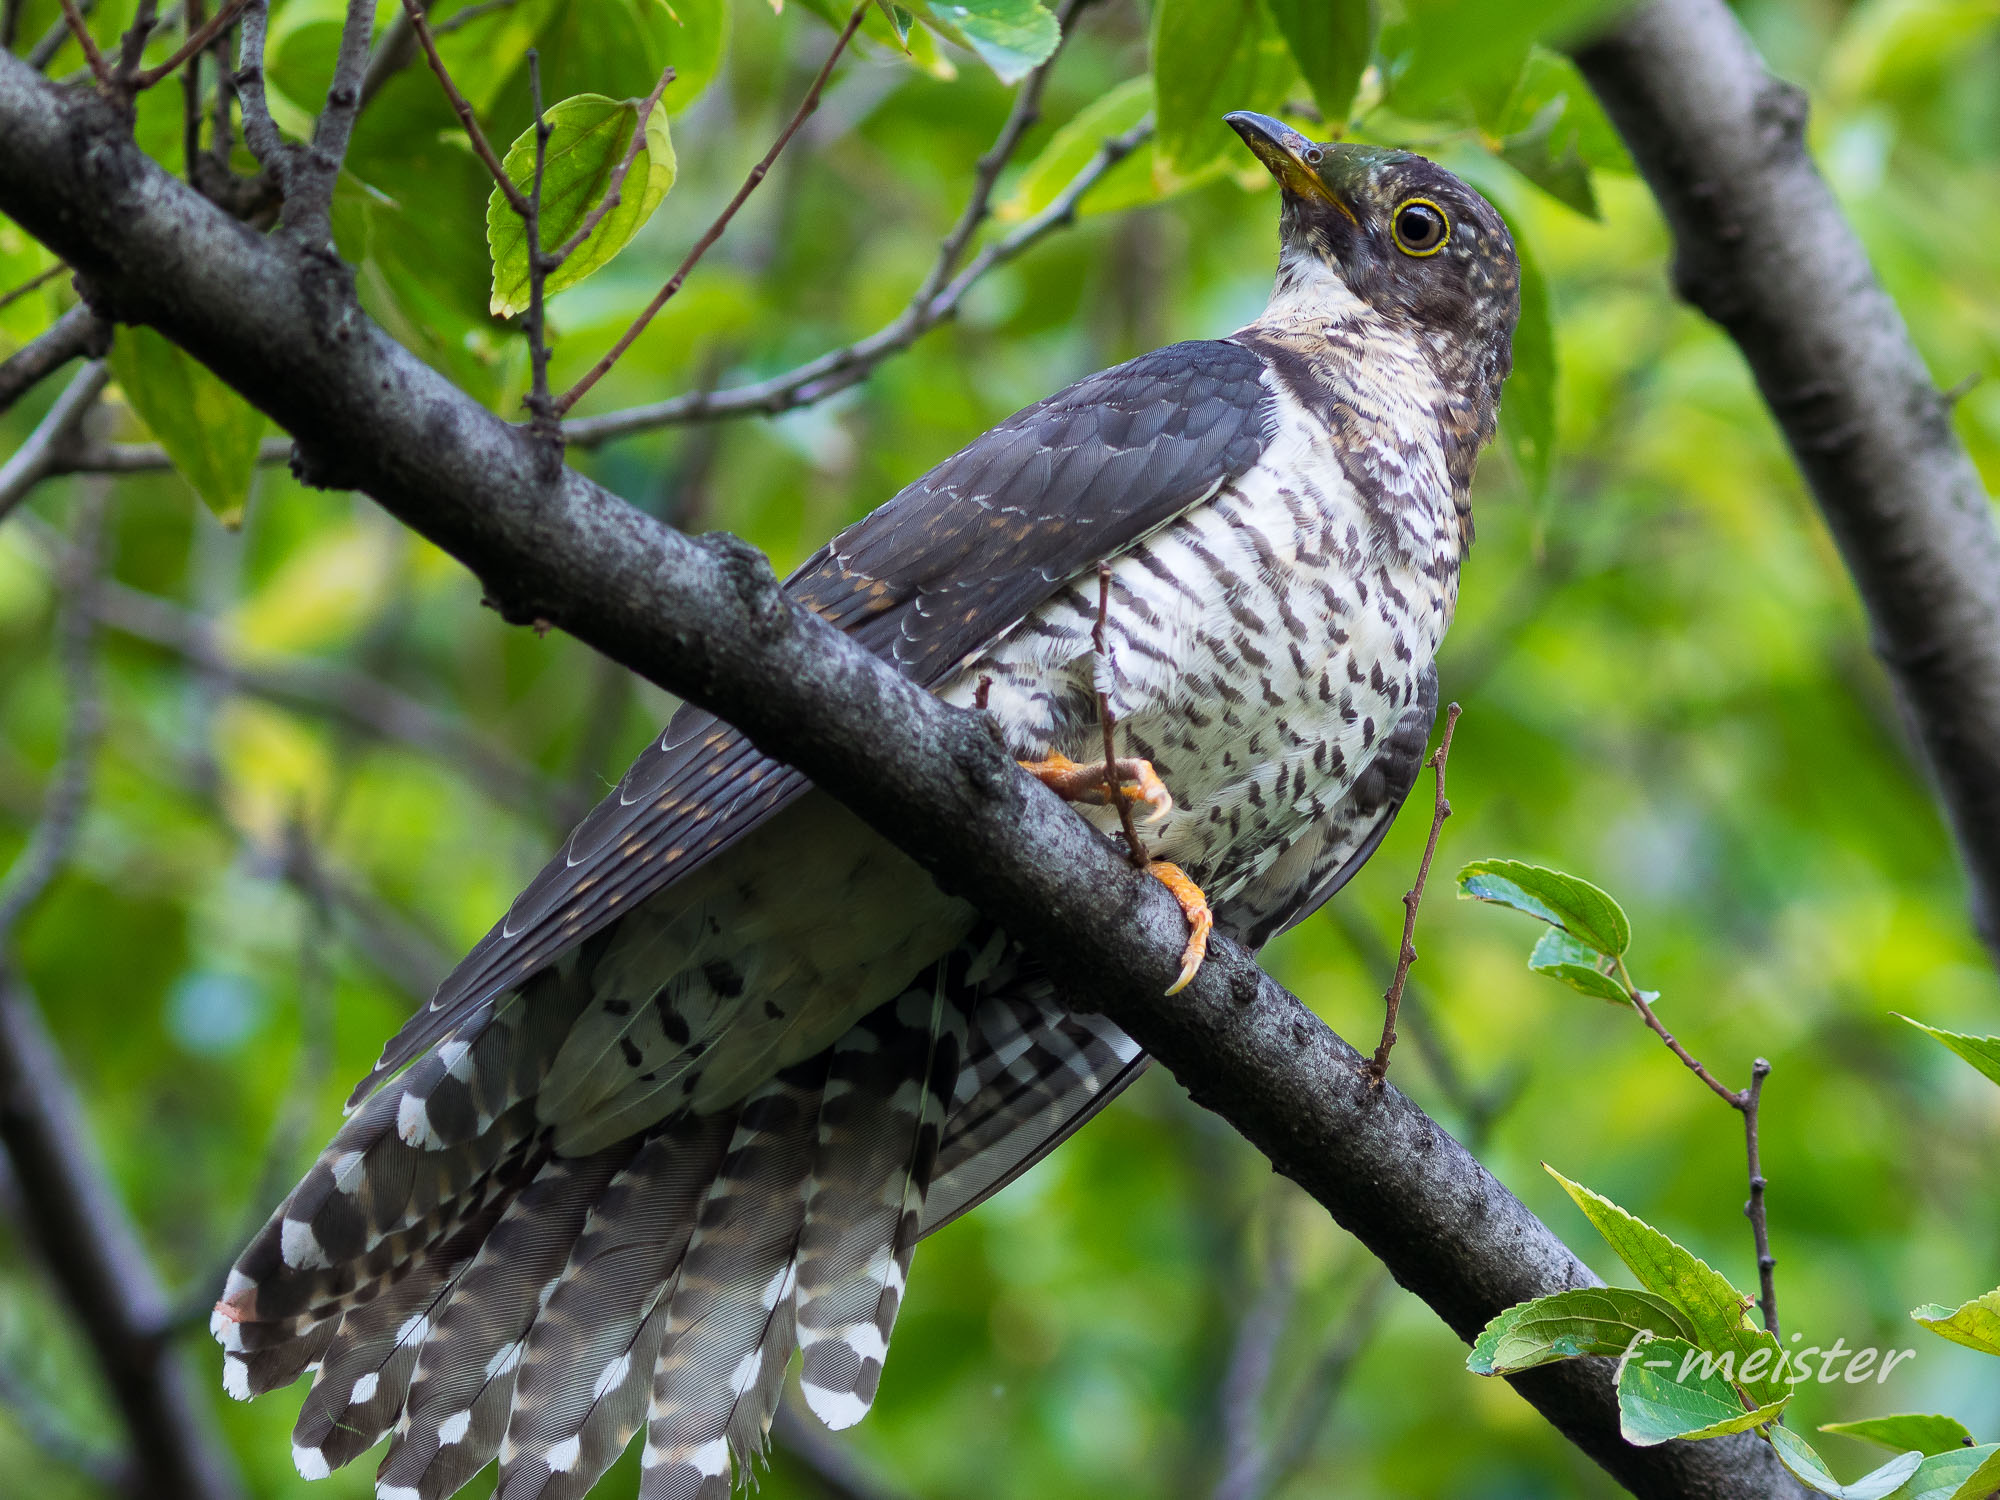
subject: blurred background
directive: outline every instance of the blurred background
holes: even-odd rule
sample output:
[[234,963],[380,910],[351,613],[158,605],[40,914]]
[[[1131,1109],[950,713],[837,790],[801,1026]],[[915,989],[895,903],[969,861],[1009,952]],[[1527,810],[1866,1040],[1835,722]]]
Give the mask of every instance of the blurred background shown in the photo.
[[[1464,711],[1450,765],[1451,801],[1394,1076],[1607,1277],[1628,1280],[1539,1163],[1606,1193],[1751,1287],[1740,1124],[1628,1016],[1526,972],[1527,922],[1453,900],[1449,874],[1471,858],[1513,856],[1567,868],[1621,897],[1636,928],[1630,964],[1679,1036],[1728,1083],[1770,1058],[1762,1128],[1781,1311],[1812,1342],[1918,1349],[1886,1384],[1802,1386],[1795,1426],[1895,1411],[1945,1411],[2000,1439],[2000,1367],[1916,1329],[1909,1307],[1976,1297],[2000,1279],[2000,1094],[1891,1013],[1971,1033],[2000,1032],[2000,985],[1970,926],[1959,873],[1837,555],[1730,343],[1672,297],[1662,224],[1566,61],[1502,35],[1447,101],[1415,93],[1394,51],[1415,7],[1392,8],[1355,132],[1436,153],[1495,193],[1544,277],[1554,349],[1478,475],[1477,536],[1441,674]],[[0,529],[0,862],[19,853],[60,756],[71,697],[58,648],[64,570],[101,505],[105,577],[91,608],[105,737],[72,861],[16,934],[19,965],[75,1078],[92,1138],[185,1322],[179,1335],[255,1496],[303,1495],[286,1437],[300,1390],[239,1407],[222,1399],[204,1322],[222,1267],[319,1145],[375,1052],[669,714],[672,701],[563,636],[504,627],[462,568],[353,495],[310,491],[267,462],[231,531],[174,471],[49,478]],[[1255,1152],[1156,1071],[1028,1178],[922,1247],[875,1413],[815,1463],[780,1444],[764,1493],[826,1494],[836,1459],[878,1496],[1181,1496],[1210,1493],[1252,1428],[1272,1462],[1234,1496],[1605,1496],[1615,1489],[1503,1384],[1465,1374],[1463,1346]],[[783,416],[633,435],[571,459],[630,501],[686,530],[731,529],[783,569],[1000,417],[1087,372],[1168,341],[1227,333],[1261,308],[1274,262],[1276,195],[1242,160],[1182,173],[1142,152],[1064,229],[979,282],[952,321],[845,393]],[[866,34],[771,182],[579,416],[772,374],[885,324],[925,276],[1011,97],[969,54],[925,45],[912,60]],[[2000,8],[1990,0],[1754,0],[1739,11],[1775,70],[1811,90],[1811,144],[1909,322],[1991,488],[1999,478],[2000,372]],[[376,317],[497,410],[515,416],[528,374],[522,340],[486,311],[485,180],[421,66],[391,78],[363,117],[336,227]],[[550,308],[558,386],[585,370],[672,268],[789,114],[832,36],[811,5],[732,0],[669,94],[681,181],[629,250]],[[28,1248],[0,1214],[0,1495],[95,1497],[121,1434],[89,1353]],[[617,25],[655,25],[649,0],[591,6],[485,5],[444,42],[468,92],[510,141],[526,119],[513,56],[534,35],[562,93],[644,94],[658,63],[619,56]],[[1147,101],[1148,15],[1132,0],[1089,8],[999,200],[1004,234]],[[1270,969],[1348,1038],[1369,1040],[1425,829],[1413,814],[1338,903],[1268,950]],[[283,124],[302,120],[324,87],[340,6],[292,0],[274,6],[272,79]],[[0,308],[0,356],[38,334],[75,299],[63,275]],[[153,439],[114,383],[89,433],[98,447]],[[0,291],[29,281],[52,259],[0,220]],[[0,418],[1,457],[42,419],[59,379]],[[1562,136],[1542,159],[1508,150],[1558,97]],[[158,89],[139,128],[171,143],[180,106]],[[312,1489],[328,1498],[372,1494],[367,1461]],[[1523,417],[1552,399],[1553,457]],[[39,36],[57,7],[30,0],[20,35]],[[1821,1450],[1851,1471],[1867,1454],[1830,1437]],[[632,1454],[601,1493],[633,1493]]]

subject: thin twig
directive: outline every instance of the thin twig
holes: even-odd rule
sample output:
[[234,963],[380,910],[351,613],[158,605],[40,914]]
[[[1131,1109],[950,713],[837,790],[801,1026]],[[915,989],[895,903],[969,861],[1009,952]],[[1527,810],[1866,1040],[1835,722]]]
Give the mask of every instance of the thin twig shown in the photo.
[[1722,1084],[1662,1023],[1650,1003],[1647,993],[1636,987],[1620,957],[1616,962],[1618,980],[1626,990],[1628,997],[1649,1029],[1653,1031],[1677,1058],[1717,1096],[1733,1108],[1743,1109],[1746,1096]]
[[1385,1017],[1380,1041],[1367,1070],[1377,1085],[1385,1079],[1391,1052],[1397,1039],[1396,1022],[1411,965],[1418,956],[1413,944],[1416,920],[1444,822],[1452,813],[1446,793],[1446,770],[1453,734],[1462,709],[1456,702],[1447,707],[1444,729],[1438,746],[1426,763],[1434,770],[1436,787],[1432,822],[1417,876],[1412,888],[1404,895],[1405,917],[1395,974],[1385,995]]
[[627,435],[668,426],[749,415],[775,415],[817,402],[860,382],[885,359],[908,348],[923,334],[955,315],[965,295],[987,274],[1015,258],[1050,233],[1074,222],[1077,203],[1104,175],[1152,136],[1153,126],[1150,120],[1106,141],[1097,154],[1045,209],[988,246],[928,302],[914,301],[877,332],[765,380],[718,391],[694,391],[664,401],[564,423],[565,441],[572,447],[592,447]]
[[60,316],[52,325],[0,363],[0,412],[4,412],[36,385],[75,358],[102,354],[108,350],[112,330],[110,324],[96,315],[87,305],[79,303]]
[[[203,95],[201,50],[198,46],[190,55],[190,64],[181,76],[183,127],[182,131],[183,171],[188,182],[199,190],[203,158],[201,148],[201,128],[205,112]],[[184,29],[191,39],[204,25],[205,0],[186,0],[183,10]],[[240,9],[242,0],[235,0],[236,9]]]
[[[51,476],[78,473],[124,474],[162,472],[173,468],[173,461],[161,444],[148,442],[88,443],[66,451],[55,458],[47,472]],[[261,440],[255,461],[262,466],[282,464],[289,460],[293,445],[289,438],[272,437]]]
[[37,274],[16,288],[0,296],[0,309],[4,309],[42,286],[68,268],[63,262],[59,262]]
[[90,32],[76,0],[61,0],[64,19],[70,31],[76,38],[99,85],[107,91],[114,90],[115,82],[108,64],[95,39]]
[[290,149],[283,140],[269,109],[265,83],[265,56],[269,17],[269,0],[249,0],[241,13],[237,67],[233,76],[233,86],[241,106],[244,142],[258,163],[275,178],[283,194],[290,195]]
[[1252,1500],[1263,1491],[1268,1458],[1261,1434],[1271,1378],[1297,1295],[1296,1270],[1290,1247],[1286,1242],[1284,1217],[1281,1206],[1269,1214],[1272,1241],[1262,1285],[1239,1322],[1222,1383],[1218,1402],[1223,1444],[1223,1462],[1212,1500]]
[[1114,736],[1115,724],[1106,687],[1113,670],[1107,635],[1108,611],[1112,575],[1109,563],[1101,561],[1098,566],[1099,598],[1097,615],[1092,634],[1096,658],[1095,698],[1103,741],[1105,787],[1111,803],[1117,810],[1131,863],[1137,868],[1144,868],[1148,862],[1145,847],[1138,833],[1130,803],[1123,794]]
[[97,359],[78,371],[25,442],[0,468],[0,521],[4,521],[43,478],[47,477],[110,381],[110,373],[104,361]]
[[653,110],[676,75],[676,70],[670,65],[665,68],[653,90],[641,101],[632,136],[625,154],[613,172],[604,196],[590,211],[569,238],[546,256],[547,267],[551,270],[559,266],[588,239],[605,217],[620,204],[625,183],[637,156],[646,144],[647,123]]
[[456,87],[438,51],[434,35],[417,0],[404,0],[404,9],[426,58],[450,105],[465,130],[474,150],[502,192],[503,196],[515,213],[525,219],[529,211],[528,200],[510,180],[501,161],[480,127],[473,109]]
[[[181,46],[163,62],[151,68],[135,73],[130,86],[135,90],[144,90],[154,86],[169,76],[184,63],[206,48],[233,24],[244,9],[249,0],[230,0],[215,16],[186,39]],[[188,21],[191,26],[196,22],[195,7],[190,4]]]
[[944,287],[990,214],[993,191],[1028,130],[1039,120],[1041,100],[1049,77],[1072,33],[1073,20],[1093,0],[1066,0],[1057,13],[1059,36],[1055,48],[1024,80],[995,142],[976,162],[973,189],[959,218],[940,246],[939,252],[925,280],[911,299],[913,305],[927,305]]
[[765,177],[790,140],[817,107],[823,90],[838,60],[859,27],[873,0],[860,0],[793,116],[763,158],[756,164],[729,202],[693,245],[675,272],[615,344],[556,404],[556,415],[564,414],[606,374],[666,304],[676,294],[696,264],[721,237],[740,208]]
[[555,264],[543,251],[541,240],[541,210],[547,151],[551,130],[544,113],[538,50],[531,48],[526,53],[533,117],[534,157],[531,185],[523,220],[529,291],[529,306],[525,327],[528,338],[531,366],[531,390],[525,402],[530,414],[530,428],[535,434],[560,445],[560,428],[552,405],[548,381],[549,350],[546,335],[546,277]]
[[158,21],[157,0],[139,0],[132,22],[120,39],[120,56],[115,72],[120,97],[129,107],[133,86],[144,49]]
[[362,82],[367,69],[375,12],[374,0],[348,0],[334,71],[308,147],[297,158],[304,169],[295,173],[295,181],[288,188],[283,214],[284,225],[311,248],[323,247],[330,241],[332,201],[361,103]]
[[42,812],[23,850],[0,882],[0,962],[4,957],[19,921],[39,900],[67,860],[87,802],[103,720],[96,663],[96,627],[92,599],[100,571],[105,499],[101,486],[83,496],[63,586],[65,602],[57,628],[57,654],[69,700],[68,718],[61,749],[45,795]]
[[1614,975],[1648,1028],[1656,1034],[1682,1063],[1714,1093],[1744,1118],[1749,1194],[1744,1210],[1752,1229],[1760,1283],[1760,1306],[1765,1328],[1775,1335],[1779,1332],[1774,1273],[1775,1261],[1770,1248],[1765,1198],[1768,1182],[1762,1172],[1759,1133],[1761,1092],[1772,1065],[1764,1058],[1754,1059],[1749,1086],[1735,1091],[1720,1082],[1661,1022],[1648,997],[1632,980],[1622,957],[1613,959]]
[[61,1412],[41,1395],[26,1378],[5,1363],[0,1363],[0,1407],[6,1410],[27,1440],[48,1459],[85,1477],[101,1489],[114,1493],[132,1492],[137,1476],[128,1462],[89,1443],[74,1431]]
[[1760,1307],[1765,1328],[1775,1337],[1780,1335],[1775,1289],[1775,1259],[1770,1249],[1765,1199],[1767,1181],[1762,1174],[1759,1135],[1759,1115],[1763,1085],[1771,1070],[1769,1061],[1760,1057],[1754,1061],[1750,1083],[1739,1106],[1745,1128],[1749,1191],[1744,1211],[1752,1226],[1760,1281]]

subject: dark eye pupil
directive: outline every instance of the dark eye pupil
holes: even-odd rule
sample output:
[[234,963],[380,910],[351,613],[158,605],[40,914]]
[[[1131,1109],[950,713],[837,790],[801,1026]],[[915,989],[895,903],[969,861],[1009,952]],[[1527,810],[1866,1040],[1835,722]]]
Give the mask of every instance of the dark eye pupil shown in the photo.
[[1412,205],[1403,209],[1397,217],[1396,226],[1398,234],[1405,244],[1416,249],[1428,249],[1440,240],[1444,232],[1443,220],[1436,211],[1421,205]]

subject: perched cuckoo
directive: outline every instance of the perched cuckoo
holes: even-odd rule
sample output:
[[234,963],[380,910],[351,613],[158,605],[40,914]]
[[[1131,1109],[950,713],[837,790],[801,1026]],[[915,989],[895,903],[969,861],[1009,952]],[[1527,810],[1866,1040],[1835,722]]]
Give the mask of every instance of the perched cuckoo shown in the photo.
[[[795,1348],[806,1402],[831,1427],[855,1423],[873,1402],[916,1240],[996,1193],[1084,1123],[1146,1066],[1143,1051],[1104,1019],[1066,1008],[1063,983],[836,802],[707,713],[685,708],[380,1057],[332,1142],[240,1258],[214,1316],[230,1393],[246,1398],[312,1374],[293,1440],[299,1471],[319,1477],[389,1436],[377,1486],[383,1500],[442,1498],[497,1458],[505,1500],[580,1496],[643,1430],[643,1496],[724,1499],[762,1444]],[[1434,657],[1454,610],[1476,457],[1493,434],[1518,303],[1518,266],[1505,225],[1483,198],[1433,163],[1401,151],[1313,143],[1274,119],[1237,113],[1229,121],[1282,185],[1276,289],[1263,316],[1225,339],[1176,344],[1091,376],[1002,422],[831,541],[788,581],[793,596],[953,703],[985,708],[1022,762],[1109,832],[1127,796],[1158,873],[1190,912],[1192,965],[1210,919],[1254,948],[1317,907],[1370,856],[1414,782],[1437,702]]]

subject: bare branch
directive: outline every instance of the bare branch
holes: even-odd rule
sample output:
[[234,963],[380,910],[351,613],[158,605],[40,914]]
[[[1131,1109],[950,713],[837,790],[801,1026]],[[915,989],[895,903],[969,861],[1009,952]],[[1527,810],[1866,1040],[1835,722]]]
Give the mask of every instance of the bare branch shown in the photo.
[[332,200],[361,103],[363,79],[367,69],[375,12],[374,0],[348,0],[335,66],[310,144],[294,158],[292,180],[286,184],[283,225],[310,246],[330,248]]
[[525,220],[529,211],[528,200],[510,180],[501,161],[480,127],[473,109],[456,87],[437,49],[435,39],[419,0],[404,0],[404,13],[451,107],[461,123],[475,152],[494,180],[514,212]]
[[1441,741],[1427,762],[1435,776],[1435,799],[1431,826],[1415,882],[1403,898],[1405,916],[1395,973],[1385,996],[1385,1018],[1379,1043],[1370,1065],[1370,1073],[1378,1083],[1386,1077],[1391,1052],[1396,1041],[1396,1021],[1411,966],[1418,956],[1413,944],[1416,921],[1443,825],[1452,812],[1446,793],[1446,767],[1452,738],[1461,710],[1456,702],[1449,705]]
[[1722,326],[1740,348],[1825,517],[1871,618],[1871,639],[1905,708],[1953,829],[1972,886],[1974,914],[1990,950],[2000,957],[2000,544],[1988,494],[1898,310],[1874,276],[1865,251],[1805,148],[1805,93],[1771,76],[1724,0],[1657,0],[1627,12],[1601,37],[1575,49],[1575,59],[1659,200],[1675,242],[1674,281],[1682,296]]
[[265,56],[269,17],[269,0],[248,0],[241,14],[237,68],[233,76],[233,86],[241,105],[244,141],[254,158],[277,182],[282,193],[289,195],[291,188],[291,148],[284,142],[270,113],[265,86]]
[[530,190],[522,217],[530,303],[525,321],[531,365],[531,388],[525,402],[530,414],[530,427],[537,437],[560,444],[560,436],[548,383],[549,354],[545,310],[546,277],[552,265],[541,246],[541,207],[550,129],[544,114],[538,50],[531,48],[526,51],[533,119],[534,156]]
[[14,289],[0,296],[0,309],[3,309],[43,286],[49,281],[69,268],[58,262]]
[[68,1075],[30,995],[14,974],[0,963],[0,1141],[12,1163],[28,1227],[52,1278],[82,1325],[129,1432],[135,1467],[158,1500],[236,1500],[242,1491],[207,1404],[197,1394],[181,1361],[159,1337],[169,1306],[133,1229],[95,1160]]
[[70,32],[79,43],[93,75],[101,87],[108,91],[115,87],[115,82],[107,61],[90,31],[76,0],[61,0],[64,19]]
[[160,64],[136,73],[131,80],[131,87],[136,90],[148,89],[162,81],[220,37],[235,22],[248,0],[228,0],[218,14],[188,37],[178,49]]
[[853,37],[873,0],[859,0],[825,61],[789,122],[725,207],[692,246],[672,276],[609,351],[560,399],[555,409],[558,416],[565,413],[606,374],[665,305],[676,294],[696,264],[721,237],[731,221],[765,177],[790,140],[816,108],[837,61]]
[[56,651],[69,700],[68,720],[60,752],[45,793],[42,812],[19,856],[0,881],[0,963],[4,961],[20,920],[36,904],[66,862],[88,798],[103,721],[96,664],[95,622],[90,600],[99,582],[105,501],[101,488],[85,495],[79,508],[77,535],[61,581],[64,602],[56,629]]
[[[317,257],[286,236],[251,236],[142,154],[95,95],[56,88],[14,59],[0,57],[0,208],[75,266],[107,304],[187,347],[293,436],[307,481],[361,490],[472,568],[506,619],[560,626],[671,691],[727,717],[761,750],[799,769],[1064,976],[1068,1004],[1106,1014],[1300,1184],[1466,1340],[1506,1306],[1595,1280],[1558,1238],[1393,1085],[1374,1085],[1361,1058],[1229,940],[1217,941],[1193,981],[1169,1004],[1160,994],[1179,970],[1188,927],[1177,900],[1013,762],[979,715],[950,707],[785,594],[762,556],[726,534],[690,541],[547,458],[547,446],[493,415],[372,324]],[[1718,1500],[1796,1494],[1767,1445],[1744,1435],[1639,1450],[1621,1439],[1609,1360],[1576,1360],[1512,1376],[1511,1384],[1595,1460],[1640,1496]]]
[[108,369],[102,360],[91,362],[75,375],[30,436],[4,465],[0,465],[0,521],[4,521],[42,479],[49,475],[111,379]]
[[1764,1083],[1771,1070],[1771,1064],[1761,1057],[1754,1060],[1751,1079],[1740,1108],[1744,1119],[1749,1185],[1749,1196],[1743,1211],[1751,1223],[1760,1281],[1760,1307],[1765,1328],[1775,1336],[1781,1335],[1775,1293],[1775,1259],[1770,1248],[1765,1198],[1767,1181],[1762,1172],[1759,1133],[1761,1096]]
[[[173,461],[162,445],[155,443],[85,443],[55,455],[47,472],[49,477],[89,473],[122,474],[162,472],[173,469]],[[260,442],[256,460],[261,466],[287,463],[293,448],[289,438],[266,438]]]
[[640,102],[632,136],[625,154],[614,170],[604,195],[585,217],[573,234],[547,256],[548,268],[553,269],[561,264],[588,239],[605,217],[621,204],[624,185],[640,151],[645,148],[647,123],[653,110],[676,75],[676,70],[670,65],[665,68],[653,90]]
[[4,412],[35,385],[74,358],[106,352],[112,332],[110,325],[81,303],[65,312],[47,329],[0,364],[0,412]]
[[749,415],[776,415],[823,399],[860,382],[882,361],[912,345],[922,335],[953,316],[972,287],[989,272],[1010,261],[1055,230],[1073,224],[1077,203],[1108,171],[1151,137],[1153,126],[1147,121],[1109,140],[1048,207],[993,243],[927,301],[912,301],[900,315],[873,334],[763,381],[716,391],[696,391],[656,403],[565,422],[564,435],[568,445],[589,448],[630,434],[670,426]]

